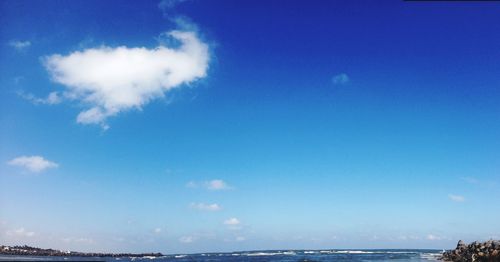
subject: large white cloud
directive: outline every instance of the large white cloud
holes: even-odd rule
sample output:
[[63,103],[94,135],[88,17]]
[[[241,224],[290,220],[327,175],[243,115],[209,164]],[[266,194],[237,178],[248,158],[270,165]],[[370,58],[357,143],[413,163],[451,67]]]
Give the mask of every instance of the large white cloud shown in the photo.
[[190,83],[206,76],[210,57],[208,45],[200,40],[195,32],[187,31],[172,31],[165,34],[180,45],[176,47],[170,47],[162,45],[152,49],[141,47],[130,48],[123,46],[114,48],[105,46],[78,51],[65,55],[55,54],[45,58],[44,64],[53,81],[61,84],[66,88],[65,97],[83,102],[89,108],[79,113],[77,123],[88,124],[100,124],[107,128],[106,119],[123,111],[135,108],[139,109],[153,99],[163,97],[165,92],[179,86]]
[[47,169],[53,168],[57,168],[59,165],[56,163],[45,159],[44,157],[40,156],[22,156],[15,158],[7,162],[10,165],[23,167],[30,171],[35,173],[43,171]]

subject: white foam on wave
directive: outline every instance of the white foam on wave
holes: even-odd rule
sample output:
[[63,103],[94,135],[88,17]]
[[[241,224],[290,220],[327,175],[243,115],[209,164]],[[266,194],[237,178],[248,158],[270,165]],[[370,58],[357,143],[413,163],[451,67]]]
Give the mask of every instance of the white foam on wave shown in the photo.
[[341,250],[339,251],[334,251],[334,253],[345,254],[373,254],[376,253],[372,251],[368,251],[352,250]]
[[244,255],[249,256],[267,256],[284,255],[293,256],[297,254],[293,251],[285,251],[281,252],[281,251],[279,252],[264,252],[248,253]]
[[420,256],[421,260],[422,259],[433,261],[438,261],[442,254],[440,253],[421,253]]

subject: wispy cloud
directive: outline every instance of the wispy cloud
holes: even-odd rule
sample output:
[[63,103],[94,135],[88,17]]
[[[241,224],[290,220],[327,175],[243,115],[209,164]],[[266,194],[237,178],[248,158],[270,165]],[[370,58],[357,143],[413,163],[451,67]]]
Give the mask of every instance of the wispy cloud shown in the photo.
[[464,197],[460,195],[450,194],[449,193],[448,198],[451,200],[455,202],[463,202],[465,201],[465,197]]
[[48,94],[46,98],[40,98],[30,93],[18,92],[18,95],[36,105],[42,104],[49,105],[53,105],[58,104],[62,101],[62,97],[60,96],[58,92],[52,92]]
[[16,158],[15,158],[7,162],[9,165],[22,167],[26,169],[31,172],[35,172],[36,173],[41,172],[47,169],[53,168],[57,168],[59,166],[57,163],[47,160],[41,156],[21,156]]
[[206,182],[206,185],[207,189],[212,190],[225,190],[230,189],[230,188],[226,182],[222,180],[216,179],[214,180],[213,180]]
[[479,184],[479,180],[473,177],[462,177],[461,179],[466,182],[470,184]]
[[194,242],[199,239],[197,238],[199,237],[193,236],[183,236],[179,238],[179,242],[187,244],[190,243]]
[[192,203],[188,206],[192,209],[203,211],[219,211],[223,208],[221,206],[215,203],[211,204],[199,203]]
[[186,185],[186,187],[191,188],[197,188],[201,187],[207,189],[207,190],[216,191],[233,189],[233,187],[229,186],[226,182],[220,179],[212,179],[214,180],[200,182],[194,181],[189,181]]
[[234,217],[224,220],[223,224],[227,226],[228,229],[233,230],[238,230],[242,229],[242,226],[240,220]]
[[484,187],[488,188],[492,188],[497,186],[497,182],[493,180],[478,179],[479,178],[473,177],[462,177],[461,180],[467,183],[472,185]]
[[163,0],[158,3],[158,8],[163,12],[164,16],[167,16],[171,10],[177,6],[179,4],[186,1],[187,0]]
[[91,238],[79,237],[65,237],[67,238],[62,238],[61,241],[68,243],[86,244],[93,244],[94,242],[95,241]]
[[245,241],[246,239],[246,238],[242,236],[238,236],[234,239],[239,242],[241,241]]
[[241,223],[237,218],[233,217],[231,218],[230,218],[224,221],[224,224],[227,225],[239,225]]
[[343,73],[341,73],[332,77],[332,83],[335,85],[342,85],[347,84],[350,80],[350,79],[347,74]]
[[162,232],[162,228],[158,227],[154,229],[153,228],[153,232],[156,234],[158,234]]
[[20,237],[32,237],[36,234],[34,233],[36,232],[28,231],[23,227],[16,229],[7,231],[6,234],[7,236]]
[[435,235],[433,234],[428,234],[426,237],[427,240],[435,241],[440,240],[446,239],[444,237]]
[[124,46],[114,47],[103,46],[74,52],[67,55],[55,54],[44,58],[44,65],[54,82],[61,84],[66,88],[65,92],[66,96],[87,106],[87,109],[79,113],[77,117],[77,122],[83,124],[100,124],[104,129],[108,127],[106,119],[131,109],[140,109],[154,99],[164,97],[165,92],[193,82],[206,76],[209,62],[209,46],[200,40],[195,32],[174,30],[165,34],[173,41],[180,44],[173,47],[163,45],[150,49],[143,47],[128,47]]
[[17,50],[18,51],[23,51],[30,47],[31,46],[31,42],[29,41],[25,41],[13,40],[9,42],[9,46],[10,46]]

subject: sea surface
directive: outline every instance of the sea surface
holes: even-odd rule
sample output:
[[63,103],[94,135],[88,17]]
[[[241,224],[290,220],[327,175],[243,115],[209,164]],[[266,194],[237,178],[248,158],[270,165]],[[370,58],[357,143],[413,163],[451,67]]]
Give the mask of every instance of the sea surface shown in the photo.
[[127,257],[117,258],[104,257],[106,258],[92,257],[46,257],[24,256],[0,256],[0,261],[107,261],[160,261],[173,261],[182,262],[189,261],[212,262],[242,261],[257,262],[263,261],[282,262],[329,261],[363,261],[367,262],[374,261],[410,261],[414,262],[423,261],[436,261],[443,251],[437,250],[423,250],[383,249],[376,250],[284,250],[262,251],[252,251],[221,253],[180,254],[174,255],[168,255],[161,257],[149,257],[131,258]]

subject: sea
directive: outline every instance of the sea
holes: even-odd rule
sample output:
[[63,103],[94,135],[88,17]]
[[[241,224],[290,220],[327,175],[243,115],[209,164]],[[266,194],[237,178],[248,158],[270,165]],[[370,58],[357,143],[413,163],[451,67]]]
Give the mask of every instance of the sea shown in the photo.
[[25,256],[0,256],[0,261],[93,261],[104,261],[108,262],[113,261],[156,261],[160,262],[167,261],[185,262],[189,261],[212,262],[246,261],[251,262],[262,262],[266,261],[273,262],[286,262],[341,261],[362,261],[366,262],[375,261],[410,261],[414,262],[423,261],[437,261],[443,250],[401,249],[372,249],[370,250],[280,250],[258,251],[251,251],[219,253],[181,254],[171,255],[167,255],[160,257],[122,257],[118,258],[106,257],[47,257]]

